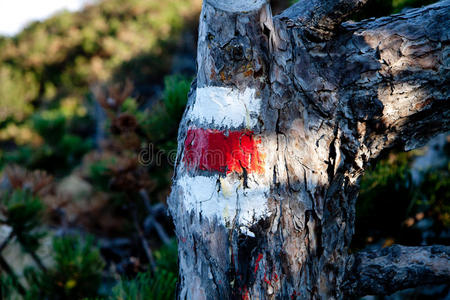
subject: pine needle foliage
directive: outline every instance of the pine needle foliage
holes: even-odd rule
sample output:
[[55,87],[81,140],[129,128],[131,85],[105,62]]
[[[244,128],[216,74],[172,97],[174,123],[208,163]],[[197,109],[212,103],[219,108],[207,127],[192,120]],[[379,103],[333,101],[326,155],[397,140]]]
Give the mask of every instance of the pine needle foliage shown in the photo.
[[12,228],[13,233],[22,247],[28,252],[32,252],[36,251],[40,243],[40,239],[46,234],[38,229],[41,224],[41,219],[44,207],[39,198],[26,189],[19,189],[2,196],[1,208],[3,215],[5,215],[6,219],[4,223]]
[[101,281],[104,262],[97,247],[95,246],[93,237],[88,236],[84,239],[78,236],[64,236],[53,238],[54,264],[46,271],[33,268],[29,268],[25,270],[25,276],[30,287],[26,299],[72,300],[81,299],[84,297],[93,297],[97,296]]
[[167,300],[175,298],[176,275],[171,272],[164,270],[160,270],[154,277],[148,272],[138,274],[136,278],[131,280],[121,280],[113,289],[113,293],[112,300]]

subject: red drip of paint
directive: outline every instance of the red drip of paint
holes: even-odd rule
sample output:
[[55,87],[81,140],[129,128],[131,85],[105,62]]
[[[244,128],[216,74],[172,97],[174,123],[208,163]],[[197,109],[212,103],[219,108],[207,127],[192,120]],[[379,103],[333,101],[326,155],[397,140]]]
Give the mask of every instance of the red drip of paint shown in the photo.
[[274,276],[273,277],[275,281],[278,281],[278,276],[276,272],[274,272]]
[[245,300],[250,300],[249,293],[249,292],[246,286],[244,286],[244,294],[242,295],[242,299]]
[[263,173],[263,158],[258,149],[258,145],[261,141],[255,138],[253,132],[248,130],[230,131],[223,131],[211,129],[192,128],[188,130],[184,145],[185,146],[184,161],[188,168],[207,171],[214,171],[227,174],[232,172],[243,173],[245,168],[247,173]]
[[255,263],[255,267],[254,272],[255,273],[258,271],[259,265],[260,260],[263,258],[263,254],[259,253]]

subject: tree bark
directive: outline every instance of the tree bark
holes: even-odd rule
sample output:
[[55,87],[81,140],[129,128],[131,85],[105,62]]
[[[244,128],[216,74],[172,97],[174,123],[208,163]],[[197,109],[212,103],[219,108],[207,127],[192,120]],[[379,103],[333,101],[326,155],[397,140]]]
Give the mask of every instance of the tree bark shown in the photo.
[[[372,278],[373,287],[359,290],[365,269],[356,263],[368,258],[375,259],[376,254],[351,256],[349,248],[354,229],[355,209],[359,178],[370,163],[375,160],[382,150],[401,144],[407,150],[420,146],[437,133],[450,130],[448,95],[449,76],[450,0],[397,15],[354,23],[340,23],[365,0],[301,1],[278,16],[272,17],[270,6],[265,0],[206,0],[203,5],[200,21],[197,64],[198,72],[179,131],[179,145],[173,188],[168,201],[178,237],[180,270],[178,288],[178,299],[330,299],[368,292],[380,292],[380,283]],[[406,276],[399,276],[392,286],[382,285],[389,292],[412,285],[401,281]],[[448,257],[439,278],[449,278]],[[363,272],[361,276],[348,276],[353,272]]]
[[363,251],[356,254],[353,263],[348,271],[346,276],[348,285],[344,284],[344,290],[346,294],[354,296],[375,295],[381,295],[390,294],[400,289],[404,289],[420,285],[448,283],[450,276],[450,269],[448,265],[450,258],[450,247],[441,246],[409,247],[396,245],[389,247],[374,251]]

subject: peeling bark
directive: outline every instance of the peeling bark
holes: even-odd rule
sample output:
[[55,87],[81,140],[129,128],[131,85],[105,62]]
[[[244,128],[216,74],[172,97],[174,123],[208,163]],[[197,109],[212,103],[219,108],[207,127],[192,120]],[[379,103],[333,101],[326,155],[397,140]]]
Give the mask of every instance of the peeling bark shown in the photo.
[[358,180],[366,167],[385,149],[400,144],[407,150],[417,147],[437,133],[450,130],[448,98],[449,72],[450,0],[397,15],[354,23],[341,23],[349,13],[365,2],[354,0],[302,2],[273,18],[269,4],[264,0],[233,1],[208,0],[204,2],[200,20],[198,48],[198,74],[190,93],[187,108],[180,126],[178,155],[173,187],[169,202],[178,237],[180,269],[178,299],[320,299],[342,298],[348,289],[349,246],[354,232],[355,204],[358,191]]

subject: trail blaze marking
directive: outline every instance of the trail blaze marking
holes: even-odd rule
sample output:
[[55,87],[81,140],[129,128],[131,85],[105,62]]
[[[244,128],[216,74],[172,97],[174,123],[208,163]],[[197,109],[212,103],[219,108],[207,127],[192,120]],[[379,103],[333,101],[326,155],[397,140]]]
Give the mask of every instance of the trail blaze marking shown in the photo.
[[248,130],[225,131],[210,129],[192,128],[188,130],[184,145],[185,149],[184,161],[188,168],[207,171],[211,171],[228,174],[232,172],[241,173],[245,172],[250,173],[263,173],[263,158],[258,149],[258,144],[261,143],[260,139],[255,138],[252,131]]
[[196,97],[194,105],[188,111],[187,118],[206,127],[211,127],[232,129],[242,126],[246,128],[253,128],[257,123],[259,113],[261,105],[261,99],[257,97],[257,93],[255,89],[248,88],[242,91],[227,87],[220,87],[211,86],[207,87],[197,88],[196,93]]
[[270,185],[262,183],[265,168],[264,155],[261,138],[255,135],[253,129],[259,128],[258,124],[262,102],[260,93],[251,88],[240,89],[228,87],[209,86],[198,87],[192,105],[188,107],[185,117],[191,124],[186,133],[183,152],[182,162],[186,172],[176,179],[176,184],[183,196],[185,209],[205,218],[217,220],[227,227],[231,224],[238,224],[241,232],[246,235],[254,237],[254,233],[250,229],[253,224],[270,213],[267,204],[267,198],[270,191]]

